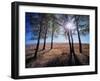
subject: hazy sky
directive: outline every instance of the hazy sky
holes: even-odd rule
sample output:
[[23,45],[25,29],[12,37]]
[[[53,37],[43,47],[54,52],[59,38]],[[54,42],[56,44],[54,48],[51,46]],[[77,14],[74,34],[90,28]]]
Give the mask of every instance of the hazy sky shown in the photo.
[[[25,24],[26,22],[25,29],[26,33],[25,34],[25,38],[26,44],[32,44],[37,43],[37,39],[34,39],[33,41],[32,37],[34,33],[35,33],[37,32],[33,32],[31,31],[30,18],[30,13],[26,13],[26,17]],[[58,37],[54,37],[54,38],[53,42],[56,43],[64,43],[68,42],[68,38],[67,38],[63,35],[58,35]],[[87,35],[80,35],[82,43],[89,43],[89,38],[90,38],[89,34],[85,34]],[[78,39],[78,35],[76,34],[77,35],[73,35],[74,43],[78,43],[79,42]],[[51,41],[51,37],[49,37],[46,39],[47,43],[50,43]],[[31,13],[32,15],[37,16],[37,14],[35,13]],[[43,43],[43,39],[41,39],[40,42]]]

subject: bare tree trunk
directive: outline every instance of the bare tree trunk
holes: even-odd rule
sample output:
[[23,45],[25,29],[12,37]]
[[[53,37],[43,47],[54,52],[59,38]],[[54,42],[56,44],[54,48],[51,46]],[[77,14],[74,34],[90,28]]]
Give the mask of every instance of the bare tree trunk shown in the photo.
[[70,51],[70,55],[72,51],[71,45],[71,42],[69,32],[67,34],[69,42]]
[[72,47],[71,45],[72,49],[72,51],[75,55],[74,46],[73,40],[72,31],[70,34],[72,42]]
[[[53,37],[54,37],[54,30],[53,30],[53,27],[54,27],[54,22],[53,22],[53,24],[52,23],[51,50],[53,48]],[[54,21],[54,20],[53,20]]]
[[82,47],[81,40],[78,28],[77,26],[78,37],[79,41],[79,50],[81,54],[82,52]]
[[38,57],[37,56],[37,53],[39,48],[40,40],[42,28],[42,22],[40,20],[40,25],[39,32],[38,39],[36,47],[36,52],[35,50],[34,58]]
[[79,42],[79,52],[82,53],[82,47],[80,35],[79,31],[78,22],[76,19],[76,15],[75,18],[77,29],[78,36]]
[[49,28],[45,27],[46,28],[45,31],[44,42],[42,51],[43,50],[45,50],[46,42],[46,41],[47,29]]

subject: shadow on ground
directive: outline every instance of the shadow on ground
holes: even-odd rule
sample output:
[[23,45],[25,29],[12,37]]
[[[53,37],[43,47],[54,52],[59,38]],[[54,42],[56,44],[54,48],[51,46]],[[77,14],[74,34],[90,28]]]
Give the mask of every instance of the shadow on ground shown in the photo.
[[[43,52],[42,50],[41,55],[36,58],[37,59],[30,58],[27,60],[26,61],[26,66],[27,64],[26,68],[32,68],[35,67],[33,68],[38,67],[51,67],[66,66],[72,66],[85,65],[89,65],[89,57],[84,55],[85,54],[76,54],[72,53],[72,54],[67,53],[63,53],[58,50],[47,50]],[[58,53],[55,52],[58,51]]]

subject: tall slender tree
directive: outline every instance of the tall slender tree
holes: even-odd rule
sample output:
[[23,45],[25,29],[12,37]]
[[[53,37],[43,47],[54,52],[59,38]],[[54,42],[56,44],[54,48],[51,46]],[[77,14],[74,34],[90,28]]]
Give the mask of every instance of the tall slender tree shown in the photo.
[[75,54],[74,47],[74,42],[72,34],[72,30],[70,34],[71,40],[72,41],[71,44],[72,53]]
[[70,55],[72,51],[72,49],[71,45],[72,47],[71,43],[70,36],[69,32],[67,32],[67,36],[66,37],[68,36],[69,45],[70,49],[69,48],[70,51]]
[[41,34],[42,28],[42,18],[43,18],[41,14],[40,16],[40,20],[39,31],[37,44],[36,46],[36,50],[34,54],[34,58],[37,58],[37,54],[39,47]]
[[87,15],[76,15],[74,16],[75,18],[76,26],[76,30],[78,34],[79,44],[79,52],[82,53],[82,44],[80,35],[87,35],[85,34],[89,33],[89,16]]
[[45,50],[46,44],[46,40],[48,27],[48,22],[47,22],[45,27],[45,31],[44,38],[43,49],[41,50]]
[[[51,50],[53,47],[53,41],[54,33],[53,26],[54,28],[54,24],[53,22],[52,25],[52,30],[51,41]],[[54,22],[54,18],[53,21]]]
[[68,37],[69,46],[70,54],[72,53],[72,47],[71,43],[70,34],[68,29],[66,29],[66,24],[68,21],[68,15],[60,14],[60,17],[59,15],[57,19],[56,17],[56,23],[64,29],[64,34],[63,35],[67,38]]
[[82,53],[82,45],[80,35],[79,28],[78,24],[79,16],[77,17],[75,16],[76,28],[78,34],[79,46],[79,52]]

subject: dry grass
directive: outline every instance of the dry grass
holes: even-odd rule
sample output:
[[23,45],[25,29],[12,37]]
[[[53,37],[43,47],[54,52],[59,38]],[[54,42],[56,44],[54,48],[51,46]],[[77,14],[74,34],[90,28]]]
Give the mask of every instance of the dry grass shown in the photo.
[[[42,43],[39,47],[38,54],[37,53],[37,58],[35,59],[32,58],[34,55],[36,45],[27,45],[26,48],[26,66],[27,68],[40,67],[46,67],[61,66],[69,66],[71,61],[71,55],[69,51],[69,45],[65,43],[59,43],[61,44],[56,43],[53,45],[53,49],[50,49],[50,44],[48,44],[46,45],[46,49],[44,50],[42,50],[42,45],[43,47]],[[89,45],[87,44],[82,44],[82,48],[83,52],[81,55],[79,52],[79,46],[78,44],[74,44],[75,55],[75,59],[73,60],[76,60],[77,63],[73,65],[83,65],[89,64]],[[80,61],[79,63],[77,62]],[[74,64],[70,64],[72,65]]]

